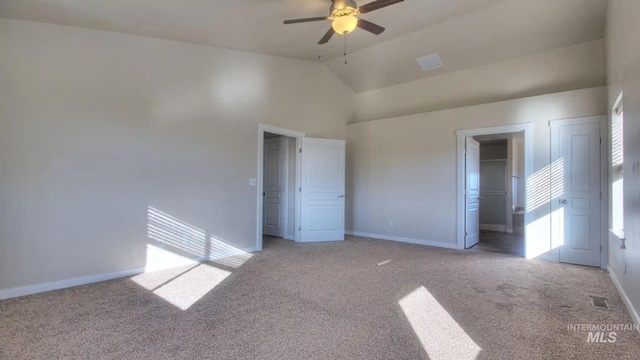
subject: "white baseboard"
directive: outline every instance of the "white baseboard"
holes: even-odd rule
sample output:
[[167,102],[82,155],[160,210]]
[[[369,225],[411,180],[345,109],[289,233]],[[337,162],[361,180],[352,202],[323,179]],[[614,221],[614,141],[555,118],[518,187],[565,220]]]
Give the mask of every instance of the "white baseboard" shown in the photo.
[[480,231],[481,230],[493,231],[498,232],[509,232],[506,230],[508,230],[506,225],[502,225],[484,224],[479,224]]
[[[84,285],[136,275],[147,272],[144,266],[132,269],[109,273],[100,274],[57,281],[6,289],[0,289],[0,300],[8,299],[17,297],[30,295]],[[259,251],[257,247],[253,247],[242,250],[247,253],[251,253]],[[199,263],[206,261],[205,257],[189,259]],[[213,260],[218,260],[214,258]]]
[[0,290],[0,300],[35,294],[45,292],[67,288],[120,278],[140,274],[145,272],[145,268],[143,267],[121,271],[94,275],[44,283]]
[[639,333],[640,331],[640,318],[630,299],[629,299],[622,286],[615,274],[609,266],[608,271],[610,276],[622,299],[632,319],[638,328]]
[[424,240],[411,238],[383,235],[362,232],[352,231],[345,231],[345,234],[353,236],[364,237],[382,240],[386,240],[406,243],[438,247],[452,249],[457,249],[457,244],[453,243],[447,243]]
[[252,248],[238,249],[234,249],[228,252],[221,254],[215,255],[211,255],[207,258],[204,257],[200,259],[197,259],[197,261],[201,262],[209,260],[212,261],[220,260],[226,258],[236,256],[240,256],[249,254],[254,253],[260,251],[258,247],[250,247]]

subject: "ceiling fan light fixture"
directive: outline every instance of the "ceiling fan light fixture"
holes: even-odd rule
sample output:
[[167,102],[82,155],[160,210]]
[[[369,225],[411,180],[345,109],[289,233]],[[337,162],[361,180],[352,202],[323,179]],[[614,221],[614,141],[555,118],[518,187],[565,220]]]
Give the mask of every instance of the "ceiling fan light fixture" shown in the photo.
[[341,34],[346,34],[350,33],[355,30],[358,24],[358,17],[351,15],[343,16],[334,18],[332,23],[332,27],[336,33]]

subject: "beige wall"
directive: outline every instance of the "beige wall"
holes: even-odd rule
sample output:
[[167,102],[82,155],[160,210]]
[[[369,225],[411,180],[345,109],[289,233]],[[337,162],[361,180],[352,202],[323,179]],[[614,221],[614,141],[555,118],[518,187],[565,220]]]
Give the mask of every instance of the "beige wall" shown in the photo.
[[[357,232],[379,235],[385,237],[396,237],[454,245],[456,240],[456,130],[522,123],[533,123],[533,173],[539,171],[549,165],[550,153],[550,137],[548,120],[607,114],[606,87],[598,87],[488,104],[352,124],[348,126],[347,149],[347,229]],[[549,223],[550,204],[546,203],[532,212],[532,224],[527,230],[536,249],[551,249]],[[540,184],[541,193],[549,192],[549,184]],[[395,227],[389,227],[389,221],[394,221]]]
[[[612,241],[609,245],[609,264],[611,270],[621,285],[624,293],[634,309],[629,309],[636,313],[635,320],[640,321],[637,314],[640,309],[640,43],[637,38],[640,33],[640,1],[618,0],[610,0],[609,5],[607,35],[607,52],[609,97],[609,110],[612,108],[620,92],[624,92],[623,98],[624,116],[624,200],[625,204],[624,231],[627,243],[627,250],[621,250],[618,244]],[[628,269],[625,274],[625,263]]]
[[355,121],[364,121],[387,118],[500,101],[565,91],[606,85],[605,58],[605,47],[602,39],[528,56],[437,76],[417,81],[356,94],[355,98],[357,115]]
[[4,19],[0,21],[0,175],[0,289],[29,285],[146,266],[147,210],[150,205],[242,249],[255,247],[256,227],[256,187],[249,186],[249,179],[257,177],[258,122],[301,131],[316,137],[345,138],[347,121],[353,116],[351,91],[324,67],[316,63],[92,30]]

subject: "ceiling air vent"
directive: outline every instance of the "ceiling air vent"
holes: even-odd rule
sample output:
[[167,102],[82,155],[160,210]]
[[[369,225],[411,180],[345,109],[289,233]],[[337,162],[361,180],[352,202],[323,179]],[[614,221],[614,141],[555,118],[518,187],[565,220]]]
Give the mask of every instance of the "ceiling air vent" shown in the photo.
[[426,71],[438,68],[443,66],[443,63],[439,55],[440,54],[432,54],[417,59],[418,64],[420,65],[423,71]]

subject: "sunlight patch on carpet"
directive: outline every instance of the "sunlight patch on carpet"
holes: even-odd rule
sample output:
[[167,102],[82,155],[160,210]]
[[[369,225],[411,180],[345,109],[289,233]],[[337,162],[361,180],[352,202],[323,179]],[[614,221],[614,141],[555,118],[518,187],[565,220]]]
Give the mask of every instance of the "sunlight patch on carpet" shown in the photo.
[[399,304],[430,359],[435,360],[455,359],[460,360],[475,360],[482,349],[473,341],[451,316],[429,292],[425,287],[421,286],[400,300]]
[[224,270],[213,267],[206,264],[201,264],[177,277],[164,285],[153,291],[153,293],[182,310],[186,310],[217,286],[231,274],[229,271]]

